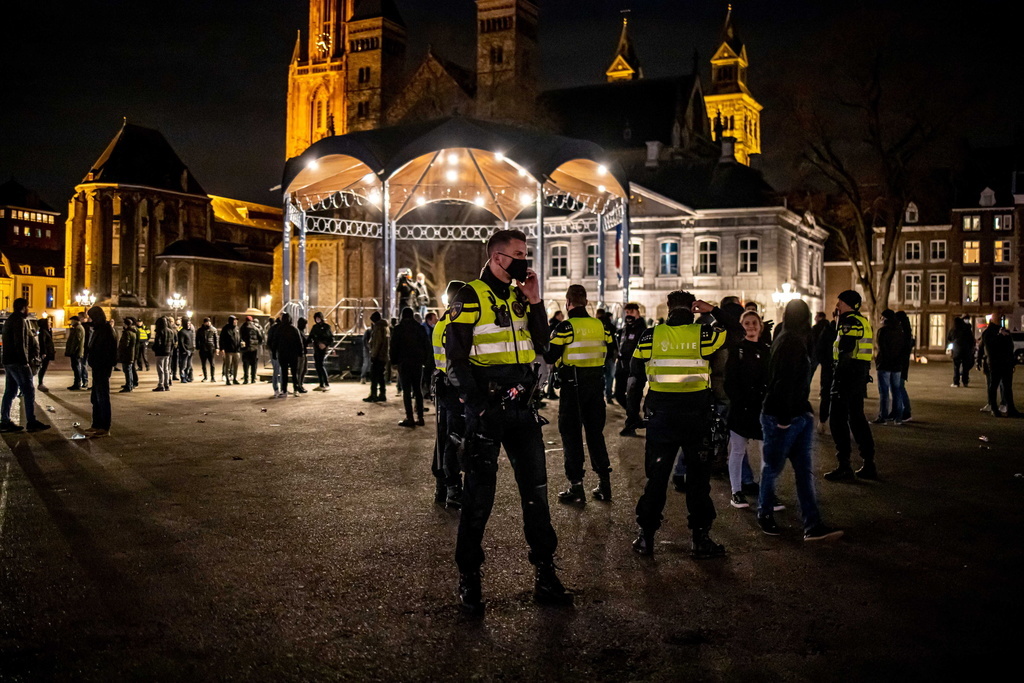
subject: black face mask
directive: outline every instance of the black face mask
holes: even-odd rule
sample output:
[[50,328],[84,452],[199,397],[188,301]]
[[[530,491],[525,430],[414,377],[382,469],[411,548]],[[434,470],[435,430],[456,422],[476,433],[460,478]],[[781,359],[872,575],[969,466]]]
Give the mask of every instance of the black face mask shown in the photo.
[[636,317],[632,316],[626,316],[625,315],[624,320],[627,325],[634,323],[636,321]]
[[525,259],[520,259],[512,257],[506,254],[502,254],[511,259],[511,263],[506,267],[502,267],[512,279],[522,283],[527,279],[528,274],[527,270],[528,266],[528,261]]

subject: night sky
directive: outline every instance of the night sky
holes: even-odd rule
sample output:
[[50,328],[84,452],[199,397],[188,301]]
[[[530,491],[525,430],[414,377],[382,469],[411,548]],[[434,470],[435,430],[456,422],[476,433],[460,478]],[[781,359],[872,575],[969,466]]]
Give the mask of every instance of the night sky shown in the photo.
[[[279,197],[268,189],[279,183],[283,165],[287,69],[298,29],[307,30],[307,0],[250,0],[243,2],[112,0],[89,2],[19,3],[19,18],[7,22],[0,44],[4,98],[0,113],[0,179],[14,178],[37,191],[54,207],[63,211],[74,189],[127,116],[130,122],[159,129],[209,193],[275,204]],[[907,94],[928,92],[936,96],[936,106],[953,113],[954,130],[976,144],[1007,142],[1024,121],[1019,52],[1011,3],[982,0],[939,7],[939,3],[818,0],[736,0],[733,8],[751,60],[750,88],[765,107],[762,123],[766,162],[782,163],[798,146],[784,132],[793,91],[830,91],[829,76],[876,39],[897,56],[890,73],[908,85]],[[618,38],[620,9],[632,5],[631,24],[641,62],[649,78],[690,72],[695,48],[706,84],[709,77],[708,59],[716,46],[726,2],[703,0],[543,0],[541,40],[544,88],[600,82]],[[409,28],[409,68],[416,63],[430,43],[443,57],[472,66],[475,4],[470,0],[395,0]]]

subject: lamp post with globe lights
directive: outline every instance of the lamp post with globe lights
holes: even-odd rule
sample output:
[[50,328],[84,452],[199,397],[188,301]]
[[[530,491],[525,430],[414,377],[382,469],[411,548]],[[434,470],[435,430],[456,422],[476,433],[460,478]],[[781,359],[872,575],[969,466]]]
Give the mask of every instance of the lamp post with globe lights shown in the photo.
[[88,290],[86,289],[75,296],[75,302],[79,307],[86,308],[93,306],[98,298]]
[[187,299],[179,294],[175,293],[165,301],[169,308],[174,312],[174,316],[177,317],[180,312],[187,307]]

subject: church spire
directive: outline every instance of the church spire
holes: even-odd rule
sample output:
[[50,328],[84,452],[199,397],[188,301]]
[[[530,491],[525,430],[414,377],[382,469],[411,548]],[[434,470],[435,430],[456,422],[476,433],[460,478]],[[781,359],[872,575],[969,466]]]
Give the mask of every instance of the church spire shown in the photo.
[[711,60],[712,74],[710,86],[705,95],[705,106],[713,127],[715,140],[720,141],[728,137],[735,146],[735,158],[742,163],[749,164],[751,155],[761,154],[760,113],[763,107],[750,93],[747,83],[747,76],[749,64],[747,50],[735,27],[730,3],[723,26],[719,45]]
[[643,79],[643,73],[629,31],[628,18],[629,10],[624,10],[623,13],[621,34],[611,64],[606,71],[606,75],[608,82]]

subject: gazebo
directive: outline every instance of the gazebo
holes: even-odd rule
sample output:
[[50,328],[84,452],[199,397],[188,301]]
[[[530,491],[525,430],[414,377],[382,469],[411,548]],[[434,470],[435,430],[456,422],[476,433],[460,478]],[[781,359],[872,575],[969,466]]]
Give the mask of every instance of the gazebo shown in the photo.
[[[544,207],[588,212],[596,217],[596,232],[602,237],[609,226],[621,225],[623,302],[629,298],[629,185],[620,166],[593,142],[461,117],[430,121],[323,138],[286,163],[282,186],[284,195],[283,264],[291,264],[292,234],[298,235],[298,283],[290,283],[290,266],[283,269],[283,302],[305,313],[309,304],[306,276],[306,235],[333,234],[382,240],[384,260],[380,285],[385,310],[394,318],[396,305],[393,293],[396,271],[396,241],[405,239],[483,241],[496,227],[522,226],[534,244],[535,263],[543,263],[546,233]],[[493,214],[495,222],[488,225],[448,225],[418,224],[402,221],[419,208],[433,202],[469,202]],[[380,216],[378,220],[355,220],[313,214],[362,205]],[[520,215],[532,207],[536,212],[536,222],[524,226]],[[605,263],[605,239],[599,239],[598,264]],[[597,300],[604,302],[604,277],[598,283]],[[545,269],[538,268],[543,296]]]

